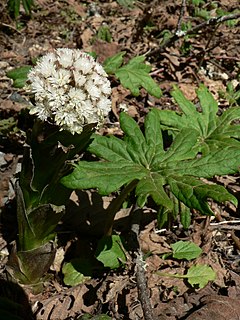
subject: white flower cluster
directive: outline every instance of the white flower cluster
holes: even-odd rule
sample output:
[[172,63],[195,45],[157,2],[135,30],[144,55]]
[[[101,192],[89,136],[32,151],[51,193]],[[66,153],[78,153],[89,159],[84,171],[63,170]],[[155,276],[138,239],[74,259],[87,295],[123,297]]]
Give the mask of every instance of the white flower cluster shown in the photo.
[[28,73],[28,79],[30,84],[31,90],[35,95],[35,100],[36,104],[30,111],[31,114],[36,114],[42,121],[50,119],[62,129],[68,130],[72,133],[81,133],[84,125],[92,123],[100,124],[108,114],[111,108],[111,102],[109,98],[111,91],[110,83],[107,78],[107,75],[102,66],[93,59],[92,57],[78,49],[73,49],[61,48],[42,57],[34,68]]

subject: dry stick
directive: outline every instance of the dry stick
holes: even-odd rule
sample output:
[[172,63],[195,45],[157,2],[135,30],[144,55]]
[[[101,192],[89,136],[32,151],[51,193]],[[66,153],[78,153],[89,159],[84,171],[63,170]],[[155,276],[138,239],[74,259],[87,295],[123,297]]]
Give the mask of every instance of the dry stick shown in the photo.
[[176,30],[175,34],[176,33],[181,32],[181,25],[182,19],[184,15],[186,7],[186,0],[182,0],[181,8],[179,17]]
[[141,216],[142,210],[138,208],[136,206],[132,213],[133,217],[133,219],[131,229],[132,234],[133,238],[132,240],[133,244],[132,246],[134,251],[135,256],[136,272],[136,276],[138,291],[139,300],[140,300],[145,320],[155,320],[156,318],[153,313],[149,296],[149,292],[147,282],[145,275],[145,270],[144,268],[145,264],[143,260],[143,257],[142,252],[140,248],[138,237],[139,237],[139,231],[140,227],[139,227]]
[[206,45],[199,63],[198,64],[199,69],[201,67],[205,57],[205,55],[209,47],[210,43],[215,35],[217,30],[220,25],[220,23],[219,23],[214,26],[214,30],[211,33],[209,37]]
[[207,26],[214,26],[223,22],[231,20],[240,18],[240,12],[238,12],[238,13],[226,15],[220,17],[216,17],[212,18],[207,21],[200,24],[196,26],[190,30],[183,32],[184,31],[176,33],[165,42],[161,45],[158,48],[146,53],[145,55],[148,56],[152,56],[160,53],[163,52],[166,47],[172,44],[181,38],[187,35],[197,32]]

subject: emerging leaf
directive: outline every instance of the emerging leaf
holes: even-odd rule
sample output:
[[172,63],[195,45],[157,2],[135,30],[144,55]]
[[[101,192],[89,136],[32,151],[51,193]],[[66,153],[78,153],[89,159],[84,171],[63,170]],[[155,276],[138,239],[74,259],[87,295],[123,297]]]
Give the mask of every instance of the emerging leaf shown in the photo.
[[175,243],[171,245],[171,246],[173,250],[173,255],[172,253],[173,258],[178,259],[182,259],[191,260],[197,258],[202,252],[201,248],[194,243],[189,241],[179,241]]

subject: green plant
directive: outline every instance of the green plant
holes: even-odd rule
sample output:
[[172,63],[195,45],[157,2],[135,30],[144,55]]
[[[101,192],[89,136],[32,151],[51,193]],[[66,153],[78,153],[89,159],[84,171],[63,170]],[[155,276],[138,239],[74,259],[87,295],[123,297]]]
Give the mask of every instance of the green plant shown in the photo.
[[236,107],[230,108],[225,111],[218,117],[218,104],[214,99],[212,95],[204,85],[200,85],[197,91],[197,95],[201,106],[201,112],[199,112],[193,103],[189,101],[177,87],[175,87],[171,94],[181,109],[182,113],[169,110],[158,110],[162,129],[170,131],[174,136],[182,130],[189,128],[197,129],[198,135],[198,141],[195,146],[200,153],[205,154],[230,147],[240,148],[239,138],[240,140],[240,125],[233,122],[240,118],[240,108]]
[[[35,94],[35,105],[30,105],[30,113],[39,115],[28,134],[22,163],[22,167],[16,187],[18,231],[18,237],[16,245],[16,252],[12,253],[10,264],[14,272],[15,277],[23,283],[37,284],[49,268],[54,259],[56,247],[56,227],[64,214],[66,202],[69,198],[71,191],[61,184],[60,180],[70,168],[65,165],[67,161],[80,154],[90,141],[94,128],[103,121],[104,111],[109,112],[108,106],[110,102],[108,98],[110,91],[110,84],[102,67],[95,62],[93,58],[79,50],[57,49],[56,51],[41,58],[35,67],[28,74],[29,86]],[[23,73],[17,71],[17,77],[13,71],[11,75],[16,78],[23,74],[25,80],[25,68]],[[81,108],[88,110],[83,116]],[[74,64],[74,72],[68,67]],[[88,73],[87,77],[82,75]]]
[[199,286],[197,287],[202,288],[206,286],[209,281],[211,281],[215,280],[216,276],[216,274],[213,269],[210,266],[197,264],[190,267],[185,275],[177,274],[172,274],[161,272],[159,272],[155,273],[161,276],[170,277],[187,279],[187,280],[192,287]]
[[32,67],[30,66],[21,66],[23,67],[16,68],[12,70],[8,71],[6,75],[13,80],[13,86],[17,88],[23,88],[26,84],[28,74]]
[[240,106],[240,89],[239,89],[236,87],[235,89],[234,86],[232,82],[228,82],[226,88],[226,92],[221,91],[220,93],[219,91],[220,96],[228,101],[230,107],[236,107]]
[[124,87],[129,89],[134,96],[139,96],[139,88],[142,87],[146,89],[148,93],[160,99],[162,93],[158,85],[154,81],[149,74],[151,70],[151,66],[144,63],[146,57],[142,56],[138,56],[131,59],[128,63],[123,65],[123,58],[126,52],[121,52],[109,58],[104,61],[103,66],[105,70],[109,75],[113,74],[119,79],[121,83]]
[[104,26],[102,26],[98,29],[97,36],[98,39],[105,41],[110,43],[112,40],[111,32],[110,31],[108,26],[102,25]]
[[9,13],[13,15],[15,19],[17,19],[19,15],[20,9],[21,2],[22,4],[26,14],[30,16],[31,15],[31,11],[34,4],[34,1],[32,0],[8,0],[7,6],[8,6]]
[[[136,201],[140,208],[144,206],[150,195],[156,204],[172,211],[174,204],[169,194],[171,193],[188,207],[199,211],[203,214],[213,214],[208,204],[208,199],[211,198],[218,202],[231,201],[236,205],[237,199],[222,186],[204,182],[201,178],[209,179],[216,175],[223,175],[238,172],[240,150],[239,146],[222,144],[222,147],[198,157],[199,141],[200,135],[199,131],[192,127],[184,128],[177,134],[169,148],[165,151],[160,124],[159,111],[154,109],[149,112],[145,120],[145,137],[135,121],[125,113],[120,113],[120,124],[125,136],[123,140],[113,136],[105,137],[94,134],[94,139],[88,148],[89,151],[105,161],[97,161],[93,162],[81,161],[76,165],[73,172],[61,180],[65,186],[74,189],[98,188],[100,194],[105,195],[118,190],[123,187],[128,193],[135,189]],[[114,215],[109,215],[109,229],[113,223]]]
[[[216,274],[214,270],[210,266],[197,264],[190,267],[185,275],[177,274],[171,274],[159,271],[157,273],[158,275],[168,277],[182,278],[187,280],[192,287],[197,286],[200,288],[202,288],[207,285],[208,282],[215,280]],[[171,245],[172,249],[172,252],[164,255],[165,259],[166,258],[172,255],[172,257],[179,260],[184,259],[188,260],[192,260],[200,256],[202,252],[201,248],[192,242],[188,241],[179,241]]]
[[172,251],[170,254],[174,258],[179,260],[182,259],[191,260],[196,258],[199,257],[202,252],[202,249],[194,243],[189,241],[179,241],[171,245]]

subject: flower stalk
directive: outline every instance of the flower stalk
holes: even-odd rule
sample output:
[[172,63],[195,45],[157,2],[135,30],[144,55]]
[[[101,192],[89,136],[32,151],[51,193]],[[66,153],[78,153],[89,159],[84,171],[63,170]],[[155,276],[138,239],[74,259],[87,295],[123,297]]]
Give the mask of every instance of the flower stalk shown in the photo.
[[103,123],[110,110],[111,101],[108,97],[111,91],[110,84],[102,67],[93,58],[79,50],[63,49],[58,49],[41,58],[37,64],[30,72],[28,76],[29,88],[34,95],[35,104],[31,106],[30,114],[38,116],[30,133],[28,132],[21,170],[16,187],[18,230],[18,238],[10,260],[10,266],[13,270],[14,276],[24,283],[36,284],[41,280],[53,261],[56,249],[56,228],[64,213],[66,204],[72,191],[61,184],[60,179],[72,170],[68,162],[74,160],[75,156],[81,154],[90,142],[93,131]]

